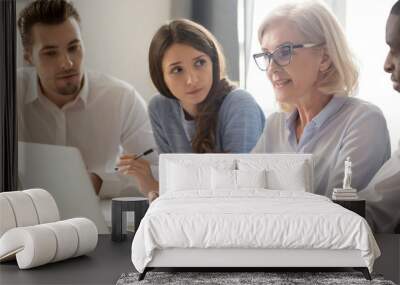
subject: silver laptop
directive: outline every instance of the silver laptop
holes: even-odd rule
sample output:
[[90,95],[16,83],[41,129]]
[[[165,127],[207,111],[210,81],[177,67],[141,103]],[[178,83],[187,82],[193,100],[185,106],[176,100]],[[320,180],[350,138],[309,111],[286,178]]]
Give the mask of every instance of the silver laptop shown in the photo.
[[96,195],[88,173],[79,150],[73,147],[20,142],[18,144],[18,173],[22,189],[35,188],[42,188],[51,193],[56,202],[60,212],[61,219],[66,219],[78,217],[85,217],[91,220],[96,224],[99,234],[105,234],[110,233],[101,210],[99,197]]

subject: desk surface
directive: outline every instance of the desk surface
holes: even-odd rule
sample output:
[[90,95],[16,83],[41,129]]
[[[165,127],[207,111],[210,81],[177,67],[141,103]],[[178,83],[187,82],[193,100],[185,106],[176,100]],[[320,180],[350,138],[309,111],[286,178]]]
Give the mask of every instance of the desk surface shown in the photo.
[[134,271],[130,256],[133,235],[128,237],[124,242],[111,242],[111,235],[99,235],[98,245],[95,250],[87,255],[49,264],[35,268],[26,270],[19,270],[16,261],[8,262],[0,264],[0,284],[4,285],[13,284],[115,284],[122,273]]
[[[0,264],[0,285],[17,284],[115,284],[122,273],[134,271],[130,256],[131,243],[133,236],[129,236],[124,242],[111,242],[111,235],[100,235],[97,247],[94,251],[87,255],[55,263],[48,264],[43,266],[27,270],[19,270],[15,261]],[[398,284],[400,283],[400,235],[385,235],[377,234],[376,239],[382,252],[382,256],[375,261],[374,272],[383,274],[385,278],[393,281]]]

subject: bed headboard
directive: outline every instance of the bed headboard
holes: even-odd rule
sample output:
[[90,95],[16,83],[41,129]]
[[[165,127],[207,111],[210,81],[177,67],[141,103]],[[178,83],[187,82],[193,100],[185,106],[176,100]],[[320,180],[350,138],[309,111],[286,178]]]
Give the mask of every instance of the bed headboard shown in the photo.
[[281,183],[281,190],[293,190],[291,189],[285,189],[293,186],[291,182],[296,183],[296,186],[304,191],[313,193],[313,175],[314,163],[311,154],[161,154],[159,164],[159,176],[160,194],[168,192],[173,179],[179,179],[180,175],[171,175],[171,169],[178,165],[186,171],[197,168],[206,166],[210,166],[217,169],[231,169],[252,171],[256,171],[260,169],[265,169],[272,174],[271,183],[274,179],[274,185]]

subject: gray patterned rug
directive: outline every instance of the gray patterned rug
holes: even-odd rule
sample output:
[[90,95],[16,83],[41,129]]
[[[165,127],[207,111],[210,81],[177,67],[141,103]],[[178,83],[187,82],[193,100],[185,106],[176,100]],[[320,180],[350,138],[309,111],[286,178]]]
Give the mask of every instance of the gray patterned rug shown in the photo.
[[366,280],[361,272],[156,272],[152,271],[147,273],[144,280],[138,281],[139,273],[132,273],[122,274],[116,284],[119,285],[130,285],[139,284],[137,285],[154,284],[160,285],[167,284],[177,285],[190,284],[211,284],[215,285],[220,284],[224,285],[241,284],[253,284],[282,285],[313,284],[338,285],[352,284],[385,285],[396,285],[392,281],[384,280],[382,276],[372,275],[373,281]]

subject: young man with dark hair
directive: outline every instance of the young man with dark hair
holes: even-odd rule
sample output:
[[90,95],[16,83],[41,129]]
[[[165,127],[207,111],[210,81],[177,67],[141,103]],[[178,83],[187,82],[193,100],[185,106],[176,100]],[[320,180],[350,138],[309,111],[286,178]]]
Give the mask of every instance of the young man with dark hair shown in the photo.
[[[377,232],[396,233],[400,233],[400,149],[391,155],[393,156],[382,167],[364,190],[359,193],[361,197],[367,199],[367,218],[373,228]],[[400,93],[400,1],[397,1],[392,8],[386,24],[386,42],[390,49],[386,58],[384,65],[384,70],[391,74],[391,79],[393,83],[393,88]]]
[[[81,35],[79,14],[70,2],[63,0],[38,0],[31,3],[20,12],[18,23],[24,50],[24,60],[32,66],[18,71],[18,118],[19,140],[21,141],[78,147],[87,167],[96,192],[103,197],[110,197],[122,195],[140,195],[138,188],[145,196],[148,186],[145,181],[136,181],[132,178],[116,173],[114,169],[121,148],[130,153],[141,153],[150,148],[154,148],[155,144],[144,100],[129,84],[109,76],[85,70],[84,65],[85,50]],[[157,154],[149,155],[153,165],[157,164]],[[144,160],[143,163],[150,163]]]

